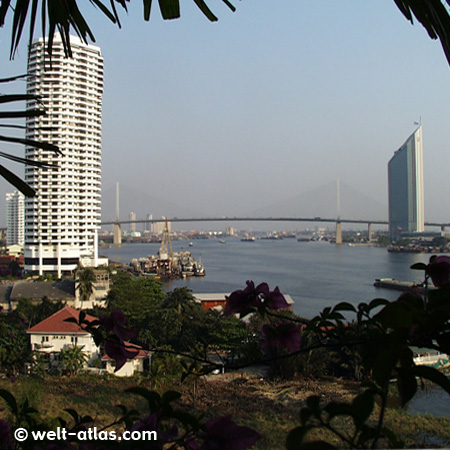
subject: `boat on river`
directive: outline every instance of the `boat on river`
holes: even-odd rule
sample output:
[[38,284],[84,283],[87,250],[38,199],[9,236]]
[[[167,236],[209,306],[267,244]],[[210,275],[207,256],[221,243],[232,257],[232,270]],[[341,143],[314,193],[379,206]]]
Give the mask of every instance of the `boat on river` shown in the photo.
[[[424,284],[419,282],[403,281],[397,280],[393,278],[379,278],[375,280],[374,285],[376,287],[402,291],[415,290],[421,291],[425,289]],[[428,286],[428,289],[434,289],[434,286]]]

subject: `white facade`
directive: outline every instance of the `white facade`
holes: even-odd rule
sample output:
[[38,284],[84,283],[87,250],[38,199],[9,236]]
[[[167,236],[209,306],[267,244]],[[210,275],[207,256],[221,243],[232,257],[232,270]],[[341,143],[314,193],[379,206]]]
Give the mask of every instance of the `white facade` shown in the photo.
[[[99,47],[83,45],[78,38],[71,37],[73,58],[65,58],[62,42],[56,37],[51,62],[45,52],[45,43],[41,38],[32,44],[29,57],[27,93],[40,96],[47,115],[27,119],[26,138],[50,142],[58,146],[63,155],[31,147],[26,147],[26,158],[57,165],[57,167],[43,168],[27,166],[25,170],[25,180],[37,193],[36,197],[25,199],[25,268],[30,271],[47,272],[57,272],[59,277],[64,272],[74,270],[81,257],[91,257],[95,263],[97,259],[97,236],[100,220],[101,190],[101,129],[103,78],[103,60]],[[29,102],[28,108],[36,107],[35,102]]]
[[18,191],[6,194],[7,222],[7,246],[17,245],[22,246],[24,245],[25,226],[24,213],[24,195]]
[[91,334],[87,333],[73,333],[43,332],[29,333],[30,337],[31,350],[52,354],[58,354],[63,350],[75,346],[81,347],[88,358],[88,360],[92,360],[98,358],[100,354],[99,349],[95,344],[94,340]]

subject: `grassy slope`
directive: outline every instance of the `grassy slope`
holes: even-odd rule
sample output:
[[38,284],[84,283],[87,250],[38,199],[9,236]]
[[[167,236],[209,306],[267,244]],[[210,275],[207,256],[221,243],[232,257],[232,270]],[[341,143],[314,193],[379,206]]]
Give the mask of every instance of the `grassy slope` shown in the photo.
[[[288,431],[298,425],[298,413],[306,398],[310,395],[321,394],[325,400],[343,400],[351,398],[356,391],[356,385],[347,382],[331,380],[304,380],[296,382],[272,383],[256,378],[233,377],[210,377],[208,382],[203,380],[199,385],[197,396],[197,412],[208,417],[231,414],[238,424],[250,426],[264,435],[257,445],[258,449],[280,449],[284,447],[284,442]],[[120,404],[146,411],[145,403],[137,397],[123,392],[127,388],[138,384],[150,388],[148,380],[107,378],[81,376],[72,378],[48,378],[44,380],[28,377],[20,377],[13,383],[8,380],[0,380],[0,389],[8,389],[18,398],[28,397],[34,407],[40,410],[47,419],[63,414],[64,408],[73,408],[83,415],[89,414],[96,419],[96,426],[104,425],[114,420],[118,412],[110,406]],[[403,437],[409,446],[425,448],[430,445],[436,447],[440,444],[450,443],[450,419],[413,416],[399,410],[388,410],[386,424]],[[182,406],[191,408],[193,400],[191,386],[183,386]],[[6,412],[1,413],[4,417]]]

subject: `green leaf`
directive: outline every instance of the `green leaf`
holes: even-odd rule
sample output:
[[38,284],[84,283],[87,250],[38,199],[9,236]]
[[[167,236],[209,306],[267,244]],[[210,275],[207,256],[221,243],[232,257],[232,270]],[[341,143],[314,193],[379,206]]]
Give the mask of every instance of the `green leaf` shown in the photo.
[[91,2],[92,3],[96,5],[102,12],[111,22],[115,23],[117,22],[116,17],[114,14],[109,11],[109,10],[101,1],[97,0],[90,0]]
[[16,415],[17,415],[18,411],[18,406],[15,398],[9,391],[2,389],[0,389],[0,397],[3,398],[10,408],[12,412]]
[[352,403],[354,414],[355,422],[357,422],[357,425],[360,426],[369,418],[373,410],[374,406],[374,392],[370,390],[366,390],[361,394],[357,396],[353,399]]
[[13,161],[21,163],[27,165],[37,167],[58,167],[57,165],[33,160],[26,158],[17,157],[3,152],[0,152],[0,156]]
[[180,17],[180,9],[179,0],[158,0],[161,13],[164,20],[167,20],[176,19]]
[[218,20],[217,18],[208,7],[204,1],[202,0],[193,0],[202,12],[209,20],[213,22]]
[[330,420],[335,417],[340,416],[353,416],[353,408],[350,404],[342,402],[330,402],[325,406],[324,410],[328,413],[329,417]]
[[382,431],[383,435],[390,441],[392,448],[398,449],[405,448],[405,442],[399,439],[395,433],[391,430],[383,426]]
[[286,450],[300,450],[303,446],[302,441],[304,437],[312,427],[310,426],[300,426],[291,430],[288,435],[286,441]]
[[319,411],[320,405],[320,396],[314,395],[313,396],[309,396],[306,401],[306,405],[312,410],[315,411]]
[[302,408],[300,411],[300,421],[302,425],[306,425],[312,414],[312,411],[308,408]]
[[77,425],[78,423],[80,418],[76,410],[69,408],[68,408],[63,411],[65,411],[69,414],[71,415]]
[[62,153],[56,145],[50,144],[46,142],[41,142],[33,140],[21,138],[17,138],[13,137],[0,135],[0,141],[22,144],[55,152],[62,155]]
[[135,386],[124,391],[127,392],[132,393],[140,396],[144,398],[148,401],[149,408],[151,413],[155,412],[161,404],[161,398],[158,393],[154,391],[150,391],[144,388]]
[[152,0],[143,0],[144,6],[144,20],[149,22],[151,10]]
[[200,424],[197,418],[191,414],[188,413],[183,411],[177,410],[178,411],[173,411],[172,416],[173,418],[178,420],[184,425],[188,425],[194,430],[199,430],[200,428]]
[[181,398],[181,394],[179,392],[173,391],[166,391],[162,396],[162,401],[165,403],[170,403],[177,400]]
[[230,9],[231,11],[235,12],[236,10],[236,8],[227,0],[222,0],[222,2],[226,4]]
[[388,300],[380,298],[376,298],[369,302],[368,307],[368,309],[369,311],[376,308],[381,306],[385,306],[389,304],[390,303]]
[[410,368],[398,368],[397,371],[398,376],[397,379],[397,385],[401,400],[401,407],[405,406],[408,401],[413,398],[417,390],[417,383],[416,378],[414,374]]
[[410,268],[414,270],[427,270],[427,265],[423,263],[416,263],[410,266]]
[[351,304],[347,302],[341,302],[339,303],[333,307],[333,312],[340,311],[349,311],[356,312],[356,311],[355,307]]
[[428,366],[420,365],[422,366],[416,366],[413,368],[413,372],[416,376],[427,379],[438,385],[443,388],[446,392],[450,394],[450,380],[442,373],[436,369]]

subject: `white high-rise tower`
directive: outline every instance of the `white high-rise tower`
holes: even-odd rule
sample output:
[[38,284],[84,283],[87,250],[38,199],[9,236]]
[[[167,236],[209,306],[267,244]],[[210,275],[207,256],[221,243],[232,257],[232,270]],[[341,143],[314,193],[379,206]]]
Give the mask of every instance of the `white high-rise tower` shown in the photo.
[[[101,128],[103,81],[103,60],[99,47],[84,44],[77,38],[71,37],[72,58],[66,58],[61,40],[55,37],[51,60],[45,52],[45,43],[42,38],[32,43],[29,56],[27,93],[39,96],[47,115],[26,119],[26,138],[45,141],[58,145],[62,154],[30,147],[25,149],[27,158],[56,165],[58,167],[42,168],[27,166],[25,170],[25,180],[37,193],[36,197],[26,199],[25,216],[25,268],[30,271],[47,272],[57,272],[60,277],[62,273],[75,269],[81,258],[91,258],[93,267],[97,265],[97,236],[100,220],[101,194]],[[36,102],[29,102],[28,107],[33,108]]]
[[7,247],[16,244],[22,246],[24,245],[24,195],[16,190],[15,192],[6,194],[7,222]]

